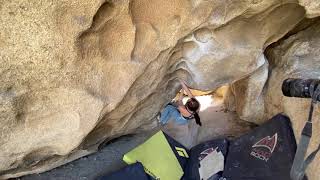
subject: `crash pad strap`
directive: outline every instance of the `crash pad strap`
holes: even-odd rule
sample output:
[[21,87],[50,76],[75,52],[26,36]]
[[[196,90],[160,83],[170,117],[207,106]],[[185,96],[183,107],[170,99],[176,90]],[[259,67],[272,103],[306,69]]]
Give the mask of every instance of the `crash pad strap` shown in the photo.
[[320,150],[320,143],[318,146],[316,150],[315,150],[304,160],[311,137],[304,135],[302,135],[301,138],[300,142],[298,146],[294,161],[292,167],[290,174],[291,174],[291,178],[294,180],[299,180],[303,179],[305,172],[310,163],[313,161],[317,154]]
[[297,152],[296,152],[294,160],[290,173],[291,178],[294,180],[301,180],[304,176],[305,171],[306,167],[305,168],[303,171],[303,167],[305,163],[304,160],[305,154],[306,156],[308,145],[309,147],[310,137],[305,135],[301,135],[301,138],[299,144],[297,148]]
[[319,144],[317,149],[310,154],[305,161],[302,168],[302,170],[304,173],[306,169],[311,162],[312,162],[319,151],[320,149],[320,144]]

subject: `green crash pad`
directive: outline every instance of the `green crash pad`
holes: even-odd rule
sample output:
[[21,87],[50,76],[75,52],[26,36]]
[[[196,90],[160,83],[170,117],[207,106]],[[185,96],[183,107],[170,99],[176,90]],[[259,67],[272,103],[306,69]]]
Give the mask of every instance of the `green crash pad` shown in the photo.
[[184,166],[182,162],[187,161],[188,155],[187,150],[183,146],[179,144],[161,131],[159,131],[145,142],[129,152],[124,155],[123,159],[126,163],[131,164],[138,162],[142,163],[144,167],[146,172],[151,176],[156,179],[167,180],[179,180],[184,174],[183,170]]

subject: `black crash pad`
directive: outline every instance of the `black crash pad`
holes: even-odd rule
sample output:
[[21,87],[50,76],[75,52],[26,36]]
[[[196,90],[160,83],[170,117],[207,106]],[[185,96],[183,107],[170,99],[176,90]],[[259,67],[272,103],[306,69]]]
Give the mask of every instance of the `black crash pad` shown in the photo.
[[101,180],[149,180],[149,178],[147,174],[145,172],[142,164],[138,162],[133,164],[132,164],[125,167],[124,168],[110,174],[99,178],[97,179]]
[[280,113],[264,124],[256,128],[251,132],[236,139],[230,143],[225,167],[223,175],[227,180],[290,180],[290,171],[293,161],[296,149],[296,143],[295,139],[289,118],[281,114]]

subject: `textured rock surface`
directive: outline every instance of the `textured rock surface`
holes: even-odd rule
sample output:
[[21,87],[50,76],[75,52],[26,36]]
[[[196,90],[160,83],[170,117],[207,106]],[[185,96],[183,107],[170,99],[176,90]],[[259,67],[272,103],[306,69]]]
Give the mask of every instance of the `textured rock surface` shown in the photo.
[[[263,92],[264,92],[264,86],[268,78],[268,61],[264,65],[251,74],[250,76],[240,80],[232,84],[231,89],[232,87],[232,97],[233,95],[235,100],[234,104],[236,108],[236,111],[239,117],[243,120],[260,124],[265,121],[265,108]],[[261,58],[265,58],[263,55]]]
[[306,11],[306,14],[308,18],[311,18],[316,17],[320,15],[320,1],[318,0],[299,0],[299,4],[300,4],[305,7]]
[[201,1],[166,0],[162,1],[150,0],[84,1],[48,1],[22,0],[20,1],[1,1],[0,6],[0,58],[0,163],[0,178],[14,177],[33,172],[41,172],[97,150],[99,144],[121,135],[129,133],[144,127],[152,122],[155,115],[164,104],[173,97],[178,89],[177,77],[184,79],[196,89],[210,90],[247,76],[265,64],[265,60],[260,57],[267,46],[280,38],[296,25],[305,15],[305,9],[294,0],[280,1],[275,0],[245,1],[232,2],[215,0]]
[[[267,67],[259,69],[248,77],[240,80],[232,84],[233,91],[229,98],[234,101],[233,103],[241,119],[257,123],[260,123],[279,113],[284,113],[288,115],[292,121],[294,132],[299,142],[301,132],[307,119],[310,106],[310,99],[285,97],[283,96],[281,88],[283,80],[290,78],[306,78],[320,79],[320,62],[319,58],[320,52],[320,19],[318,18],[309,23],[309,20],[300,24],[289,35],[278,42],[271,45],[266,51],[266,56],[269,62],[269,78]],[[314,117],[313,136],[309,149],[309,153],[315,149],[320,144],[320,124],[318,120],[320,116],[320,111],[319,107],[315,109]],[[308,175],[310,180],[316,180],[320,178],[318,173],[320,160],[319,154],[308,169]]]
[[[281,87],[283,80],[290,77],[297,78],[307,78],[320,79],[320,58],[319,60],[320,52],[320,21],[318,20],[315,24],[307,29],[289,37],[288,39],[285,39],[276,44],[267,51],[267,56],[270,61],[271,70],[269,80],[266,86],[266,93],[265,98],[267,111],[267,115],[270,117],[279,112],[284,112],[291,118],[295,134],[298,140],[299,140],[302,129],[308,117],[308,113],[310,105],[310,99],[284,97],[282,94]],[[315,149],[320,144],[320,109],[319,107],[315,109],[314,117],[313,134],[309,149],[309,153]],[[319,170],[320,156],[318,155],[308,169],[308,174],[311,180],[315,180],[320,179]]]

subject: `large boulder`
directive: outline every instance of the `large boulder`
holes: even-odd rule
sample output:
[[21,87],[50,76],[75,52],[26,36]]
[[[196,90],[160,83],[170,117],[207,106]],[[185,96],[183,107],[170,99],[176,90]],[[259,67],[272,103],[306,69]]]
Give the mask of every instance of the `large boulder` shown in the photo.
[[[237,81],[231,85],[231,93],[227,99],[229,104],[234,105],[236,111],[240,119],[258,124],[261,124],[266,121],[265,112],[264,87],[268,79],[268,62],[266,61],[264,65],[258,69],[249,76]],[[265,58],[264,55],[260,58]],[[234,102],[231,102],[231,97]]]
[[177,78],[182,78],[196,89],[211,90],[249,75],[266,64],[265,59],[261,57],[265,48],[283,36],[299,22],[305,15],[304,7],[292,0],[279,1],[275,0],[245,1],[234,2],[211,0],[207,1],[197,0],[188,1],[178,0],[134,0],[84,1],[19,0],[21,1],[1,1],[0,6],[0,60],[0,163],[0,178],[8,178],[36,172],[42,172],[97,150],[100,144],[121,135],[134,132],[150,124],[161,107],[174,97],[179,87]]
[[[282,83],[286,78],[320,79],[320,61],[318,57],[320,56],[320,18],[311,20],[304,20],[285,37],[279,41],[269,46],[266,51],[266,57],[270,65],[259,69],[247,77],[237,81],[231,85],[232,89],[229,99],[234,99],[233,104],[238,114],[241,119],[259,124],[264,122],[279,113],[284,113],[290,117],[293,127],[297,142],[299,142],[301,132],[308,117],[311,99],[286,97],[282,94]],[[316,120],[320,118],[320,108],[315,108],[314,117],[313,135],[308,153],[314,150],[320,144],[320,122]],[[320,179],[318,171],[318,163],[320,163],[320,158],[318,155],[307,171],[310,180],[315,180]]]
[[[266,113],[269,118],[279,112],[283,112],[291,118],[295,135],[299,142],[301,132],[307,119],[311,101],[310,99],[286,97],[282,94],[281,88],[283,80],[287,78],[301,78],[305,79],[309,78],[318,79],[320,78],[320,21],[318,20],[311,26],[306,29],[295,34],[286,39],[284,39],[274,45],[267,50],[267,56],[270,62],[271,70],[269,79],[266,85],[265,103],[266,107]],[[314,114],[314,119],[313,134],[310,146],[308,150],[309,153],[315,149],[320,143],[320,121],[318,120],[320,117],[320,108],[316,107]],[[309,179],[314,180],[320,179],[318,163],[320,163],[320,157],[319,154],[307,170],[309,177]]]

